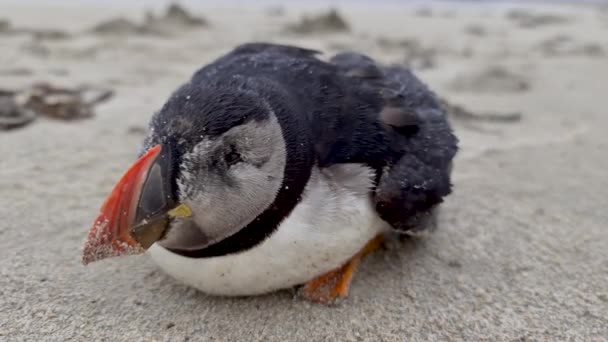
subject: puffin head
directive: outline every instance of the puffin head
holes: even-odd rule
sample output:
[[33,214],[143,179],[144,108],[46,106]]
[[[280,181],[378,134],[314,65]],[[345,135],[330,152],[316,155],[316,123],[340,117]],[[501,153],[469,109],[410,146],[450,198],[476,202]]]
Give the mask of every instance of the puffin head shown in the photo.
[[265,212],[276,206],[277,197],[283,187],[287,162],[287,150],[282,127],[276,114],[266,101],[254,94],[242,89],[201,86],[189,82],[177,90],[153,117],[139,157],[123,175],[102,205],[99,215],[90,229],[84,248],[82,260],[85,264],[110,257],[142,253],[155,243],[175,252],[186,255],[200,251],[232,236],[256,220]]

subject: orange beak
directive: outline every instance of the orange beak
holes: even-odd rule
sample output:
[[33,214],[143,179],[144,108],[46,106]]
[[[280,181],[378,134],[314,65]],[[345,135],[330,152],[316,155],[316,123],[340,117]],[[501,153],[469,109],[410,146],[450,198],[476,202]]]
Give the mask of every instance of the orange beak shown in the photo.
[[131,166],[117,183],[101,207],[100,213],[90,229],[84,246],[82,260],[85,265],[89,263],[107,258],[126,255],[141,254],[163,235],[169,220],[166,214],[174,204],[169,180],[170,174],[171,156],[169,151],[164,153],[162,145],[156,145],[150,149]]

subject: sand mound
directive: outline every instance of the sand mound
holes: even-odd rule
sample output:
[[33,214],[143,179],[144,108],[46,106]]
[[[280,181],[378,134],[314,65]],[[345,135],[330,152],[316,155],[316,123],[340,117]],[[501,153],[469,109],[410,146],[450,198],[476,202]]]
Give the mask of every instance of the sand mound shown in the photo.
[[23,34],[27,35],[31,35],[34,39],[43,40],[41,39],[56,40],[65,39],[70,37],[71,35],[63,30],[47,28],[32,28],[14,27],[9,20],[5,19],[0,19],[0,34],[17,35]]
[[146,33],[141,26],[127,19],[123,18],[114,18],[109,20],[102,22],[96,25],[89,31],[96,34],[105,35],[112,35],[135,34],[141,34]]
[[429,69],[436,66],[436,57],[438,52],[435,48],[424,46],[418,39],[409,39],[395,40],[384,38],[379,38],[376,42],[378,46],[384,51],[395,51],[393,50],[403,51],[403,63],[410,68],[421,70],[422,69]]
[[464,32],[470,35],[474,36],[479,37],[487,35],[487,31],[485,27],[481,25],[473,24],[472,24],[465,27]]
[[350,26],[344,18],[334,9],[324,13],[314,16],[305,16],[297,23],[288,25],[285,29],[288,32],[299,34],[313,34],[339,32],[350,32]]
[[208,22],[204,18],[191,15],[189,12],[182,7],[176,4],[172,4],[168,8],[166,12],[163,16],[156,17],[153,13],[147,13],[145,21],[141,28],[147,32],[162,34],[173,34],[177,32],[189,29],[208,26]]
[[286,11],[284,7],[280,6],[270,6],[272,7],[268,7],[265,11],[266,15],[270,16],[271,17],[280,17],[285,15],[286,13]]
[[176,4],[171,4],[167,9],[164,15],[156,16],[152,13],[148,12],[143,23],[139,24],[124,18],[114,18],[98,24],[91,29],[90,32],[102,35],[173,35],[179,32],[190,29],[208,26],[208,22],[203,18],[192,15],[184,8]]
[[10,30],[11,26],[10,21],[6,19],[0,19],[0,33],[6,32],[6,31]]
[[582,43],[571,38],[571,37],[564,35],[558,35],[554,37],[541,42],[537,47],[544,55],[556,57],[559,56],[579,56],[598,57],[602,57],[606,55],[604,49],[601,45],[594,43]]
[[534,28],[542,26],[561,24],[568,22],[568,18],[552,14],[539,14],[533,13],[528,10],[513,10],[507,13],[507,19],[508,19],[514,22],[519,26],[523,28]]
[[522,75],[516,74],[502,67],[496,66],[492,66],[472,74],[459,75],[451,82],[450,87],[453,91],[462,92],[501,93],[511,93],[527,91],[530,87],[529,83]]
[[521,121],[522,117],[522,114],[518,112],[503,113],[489,112],[477,113],[471,111],[462,105],[456,104],[443,98],[440,98],[441,105],[451,118],[458,120],[487,122],[500,123],[512,123]]

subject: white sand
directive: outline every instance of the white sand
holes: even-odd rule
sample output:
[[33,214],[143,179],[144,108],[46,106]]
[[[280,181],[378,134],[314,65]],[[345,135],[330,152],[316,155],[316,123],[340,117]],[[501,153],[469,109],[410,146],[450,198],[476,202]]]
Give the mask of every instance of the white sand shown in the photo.
[[[280,34],[279,29],[299,16],[292,11],[279,18],[244,9],[204,11],[214,27],[181,34],[178,38],[132,37],[101,38],[84,34],[65,40],[33,42],[30,37],[0,35],[0,87],[25,85],[41,79],[72,86],[84,82],[112,86],[117,96],[97,108],[96,118],[70,123],[40,119],[25,128],[0,133],[0,341],[365,341],[487,340],[492,341],[602,341],[608,336],[608,121],[606,102],[608,83],[608,57],[589,50],[608,52],[608,13],[590,9],[546,8],[540,12],[566,12],[567,22],[522,29],[506,18],[504,9],[470,7],[457,10],[434,9],[431,17],[416,14],[416,9],[343,11],[355,31],[351,34],[298,37]],[[454,175],[455,191],[445,203],[439,229],[434,235],[375,254],[366,259],[353,284],[350,298],[339,307],[329,308],[294,299],[290,290],[257,298],[228,299],[207,296],[181,285],[158,270],[146,256],[109,260],[83,267],[80,263],[80,249],[86,232],[107,192],[134,157],[143,135],[129,129],[144,126],[170,93],[196,69],[241,42],[259,40],[294,43],[335,53],[337,46],[361,50],[384,62],[403,62],[404,50],[398,41],[414,38],[437,51],[435,67],[417,73],[441,95],[474,111],[522,112],[523,121],[509,124],[453,121],[461,142]],[[0,5],[0,15],[20,27],[64,28],[76,33],[122,11],[76,8],[68,10]],[[455,77],[474,78],[492,67],[503,67],[530,88],[519,92],[499,79],[490,81],[486,92],[467,82],[455,82]],[[548,54],[537,47],[561,34],[572,40]],[[377,41],[379,37],[397,41],[392,47],[379,48]],[[32,71],[29,76],[10,71],[24,68]],[[136,19],[143,12],[129,12]]]

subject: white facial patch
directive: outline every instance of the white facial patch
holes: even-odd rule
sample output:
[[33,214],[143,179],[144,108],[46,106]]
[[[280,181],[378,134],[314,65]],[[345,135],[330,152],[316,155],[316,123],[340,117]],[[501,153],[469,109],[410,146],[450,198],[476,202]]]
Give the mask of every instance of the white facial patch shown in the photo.
[[[176,221],[169,230],[164,240],[160,242],[164,247],[195,249],[201,248],[231,236],[252,221],[273,203],[282,185],[286,161],[286,149],[281,127],[275,115],[271,113],[269,119],[264,121],[251,121],[233,128],[220,136],[212,138],[205,138],[189,152],[183,155],[179,174],[177,181],[179,200],[192,210],[192,216],[182,220],[190,220],[193,224]],[[230,165],[226,160],[226,155],[232,152],[237,154],[240,160]],[[193,226],[200,230],[199,241],[193,242]]]

